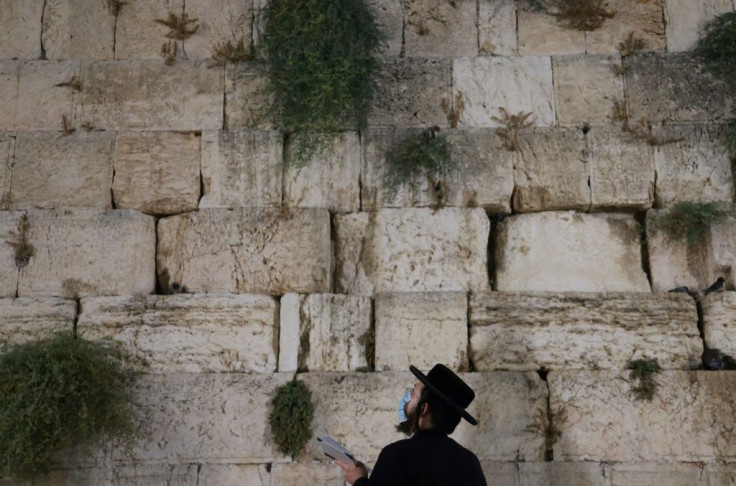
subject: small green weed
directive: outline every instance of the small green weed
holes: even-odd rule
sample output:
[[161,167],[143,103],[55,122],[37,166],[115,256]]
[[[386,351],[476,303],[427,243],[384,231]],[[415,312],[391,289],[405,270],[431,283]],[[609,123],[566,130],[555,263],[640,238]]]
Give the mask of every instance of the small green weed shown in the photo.
[[76,131],[71,120],[66,116],[68,115],[62,115],[61,127],[61,131],[62,131],[64,135],[70,135]]
[[[370,371],[375,370],[375,331],[374,327],[372,327],[358,338],[358,344],[363,345],[367,363],[364,371]],[[362,367],[355,370],[358,371],[362,371]]]
[[736,76],[736,12],[731,12],[720,15],[708,23],[704,28],[702,34],[695,47],[695,53],[704,60],[708,69],[720,79],[733,83]]
[[631,390],[637,400],[644,400],[651,401],[656,393],[659,383],[654,379],[654,375],[661,372],[661,368],[656,358],[652,359],[640,359],[629,361],[626,368],[631,370],[630,377],[633,380],[638,380],[638,382]]
[[121,10],[123,6],[127,5],[128,1],[118,0],[107,0],[107,5],[108,9],[112,15],[116,17],[119,16]]
[[711,226],[732,214],[717,203],[678,202],[668,212],[655,221],[654,230],[663,229],[667,231],[672,235],[678,237],[684,237],[688,245],[696,244],[704,237]]
[[295,379],[276,389],[276,394],[271,402],[271,411],[269,415],[269,423],[274,440],[280,451],[296,459],[312,435],[312,425],[314,414],[314,406],[311,400],[311,392],[304,382]]
[[244,39],[242,38],[234,45],[229,41],[216,44],[213,48],[212,54],[212,58],[216,61],[218,65],[223,65],[228,62],[235,64],[236,63],[251,61],[255,58],[250,49],[245,47]]
[[533,126],[533,121],[526,121],[532,114],[532,112],[520,112],[515,115],[510,115],[504,107],[499,109],[501,113],[502,117],[492,116],[492,120],[505,126],[496,130],[496,135],[503,139],[505,148],[510,151],[514,151],[518,149],[518,143],[517,139],[519,131]]
[[169,32],[165,36],[166,38],[176,40],[184,40],[194,35],[199,30],[199,25],[189,25],[198,23],[198,19],[190,19],[185,11],[181,16],[179,16],[173,12],[169,12],[168,19],[155,19],[154,21],[169,28]]
[[177,57],[178,51],[178,46],[176,40],[169,40],[169,41],[162,43],[161,54],[164,59],[165,65],[170,66],[174,65]]
[[623,41],[618,44],[617,48],[622,58],[629,57],[643,50],[646,46],[646,42],[642,39],[635,37],[634,32],[631,32],[627,38]]
[[441,106],[446,115],[451,128],[457,128],[460,119],[465,108],[462,93],[457,93],[455,96],[454,104],[445,98],[442,99]]
[[35,253],[35,248],[28,240],[28,232],[30,225],[27,215],[23,215],[19,221],[17,231],[11,231],[10,234],[13,239],[5,242],[15,249],[15,264],[17,268],[21,268],[27,265]]
[[575,30],[586,31],[593,31],[599,29],[605,22],[605,21],[614,17],[616,12],[607,11],[607,3],[603,0],[529,0],[531,7],[536,10],[544,12],[553,16],[564,26]]

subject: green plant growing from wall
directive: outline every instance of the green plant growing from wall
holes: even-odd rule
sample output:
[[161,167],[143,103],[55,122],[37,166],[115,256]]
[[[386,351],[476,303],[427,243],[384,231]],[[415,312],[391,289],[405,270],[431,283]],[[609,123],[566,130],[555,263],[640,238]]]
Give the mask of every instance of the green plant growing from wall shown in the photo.
[[245,43],[243,38],[242,38],[234,44],[230,41],[217,43],[213,48],[212,53],[212,58],[217,62],[216,65],[223,65],[228,62],[235,64],[243,62],[252,61],[254,56],[250,48],[245,48]]
[[13,346],[0,356],[0,474],[32,477],[47,470],[55,453],[76,446],[89,453],[105,441],[113,437],[128,445],[137,434],[136,421],[137,413],[132,401],[132,384],[139,373],[125,363],[126,357],[120,348],[113,343],[86,340],[69,331],[56,334],[50,337]]
[[314,406],[311,399],[311,392],[304,382],[294,379],[276,389],[276,393],[271,402],[271,410],[269,416],[269,423],[274,440],[279,450],[295,459],[298,457],[305,445],[312,435],[312,426],[314,414]]
[[167,19],[156,19],[153,21],[169,28],[169,32],[164,35],[168,40],[162,44],[161,53],[166,65],[170,66],[174,64],[178,53],[178,46],[177,41],[183,41],[194,35],[198,31],[199,27],[196,23],[198,19],[190,19],[186,11],[180,16],[170,11]]
[[128,1],[118,0],[107,0],[107,5],[108,9],[112,15],[116,17],[119,16],[121,10],[123,6],[127,5]]
[[576,30],[585,31],[593,31],[598,29],[609,19],[615,17],[615,12],[607,11],[605,0],[529,0],[530,5],[533,9],[544,12],[555,17],[563,26]]
[[11,240],[5,242],[14,249],[14,254],[15,264],[18,269],[26,266],[35,253],[35,247],[29,242],[29,238],[28,234],[30,226],[28,217],[24,214],[20,219],[16,231],[10,231]]
[[679,202],[663,215],[656,220],[653,226],[655,230],[663,229],[675,237],[684,237],[688,245],[692,245],[698,243],[706,234],[709,229],[712,225],[721,221],[730,215],[730,212],[717,203],[713,203]]
[[491,119],[504,126],[496,130],[496,135],[503,139],[505,150],[514,151],[518,150],[518,135],[521,130],[529,128],[533,125],[533,121],[526,121],[532,114],[532,112],[520,112],[514,115],[509,114],[505,108],[501,107],[500,110],[502,117],[492,116]]
[[659,385],[654,376],[661,372],[661,368],[656,358],[652,359],[638,359],[630,361],[627,365],[627,369],[630,369],[630,380],[637,380],[637,384],[633,386],[631,390],[637,400],[642,400],[651,401],[655,395]]
[[722,80],[736,85],[736,12],[730,12],[720,15],[705,25],[702,34],[695,47],[695,52],[705,63],[709,71]]

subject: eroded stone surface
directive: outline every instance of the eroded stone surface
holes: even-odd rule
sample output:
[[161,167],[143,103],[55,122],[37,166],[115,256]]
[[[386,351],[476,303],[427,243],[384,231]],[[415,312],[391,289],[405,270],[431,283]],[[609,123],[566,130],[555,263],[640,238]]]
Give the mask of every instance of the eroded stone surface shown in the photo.
[[333,464],[307,463],[309,464],[300,463],[284,464],[278,463],[273,465],[271,472],[271,481],[270,486],[297,486],[305,484],[309,484],[329,486],[345,486],[344,474],[340,468]]
[[13,344],[19,344],[29,341],[49,336],[54,332],[65,331],[72,332],[76,313],[76,303],[72,300],[66,300],[55,298],[35,298],[24,297],[20,298],[6,298],[0,299],[0,315],[4,316],[0,329],[0,351],[5,350],[6,346]]
[[278,328],[278,304],[272,297],[251,295],[224,295],[218,296],[181,294],[167,296],[86,298],[82,300],[81,311],[77,325],[79,331],[90,339],[109,338],[121,343],[145,366],[147,371],[155,373],[179,373],[236,372],[267,373],[276,372]]
[[605,4],[605,9],[613,14],[612,18],[606,20],[600,28],[586,33],[586,53],[619,53],[619,44],[626,41],[632,33],[634,38],[644,40],[646,51],[664,50],[666,42],[663,9],[662,3],[658,0],[608,0]]
[[[134,6],[122,7],[117,21],[116,34],[115,56],[116,60],[135,59],[162,59],[161,53],[162,45],[170,41],[165,36],[170,30],[167,26],[159,24],[156,20],[168,20],[170,12],[179,17],[183,15],[184,0],[136,0]],[[163,67],[163,60],[159,62]]]
[[518,23],[519,53],[523,56],[581,54],[585,52],[585,33],[565,27],[557,21],[554,17],[535,7],[531,0],[518,0]]
[[605,480],[604,466],[601,464],[584,462],[555,462],[535,463],[519,463],[519,486],[608,486]]
[[277,486],[273,481],[273,467],[278,465],[264,464],[207,464],[202,467],[198,474],[196,486],[227,486],[231,485],[244,484],[256,486]]
[[234,66],[230,64],[226,65],[225,84],[225,128],[230,130],[247,129],[272,130],[278,126],[278,112],[275,108],[274,96],[268,90],[268,74],[264,68],[255,63],[240,63]]
[[43,44],[47,59],[58,60],[78,59],[113,60],[115,25],[116,20],[107,3],[95,0],[79,0],[72,2],[61,0],[48,0],[44,3],[43,18]]
[[390,370],[402,371],[413,365],[421,369],[429,369],[436,363],[442,363],[454,370],[465,371],[468,367],[468,349],[467,294],[459,292],[435,293],[395,293],[379,294],[375,300],[375,365],[377,371]]
[[686,51],[692,49],[695,45],[702,29],[708,22],[721,14],[733,11],[734,7],[732,0],[706,0],[695,2],[684,0],[667,0],[664,4],[664,11],[666,23],[667,45],[668,51],[673,52]]
[[233,47],[242,41],[247,50],[250,46],[252,34],[253,11],[252,2],[244,2],[240,0],[219,0],[215,5],[209,0],[185,0],[185,11],[190,19],[197,19],[198,30],[195,34],[183,42],[183,47],[189,59],[208,59],[213,57],[216,46],[221,46],[229,42]]
[[453,58],[478,55],[478,37],[476,15],[477,6],[475,0],[459,0],[452,2],[447,2],[443,0],[408,0],[406,3],[404,37],[406,56],[413,57],[431,57],[436,56]]
[[709,294],[702,299],[703,326],[705,346],[710,349],[717,349],[729,356],[736,356],[736,326],[734,325],[736,313],[736,292],[722,292]]
[[261,208],[237,208],[233,210],[221,209],[203,209],[198,212],[162,219],[158,225],[157,271],[160,285],[166,289],[172,282],[178,282],[192,292],[224,292],[281,294],[289,292],[313,293],[330,291],[330,224],[328,211],[323,209],[281,210]]
[[702,465],[696,463],[682,464],[658,464],[644,463],[642,464],[612,464],[606,468],[610,481],[611,486],[642,486],[652,484],[665,484],[675,486],[698,486],[712,483],[704,481]]
[[200,145],[201,137],[191,133],[159,132],[124,132],[116,134],[115,143],[115,176],[112,187],[116,208],[132,208],[148,214],[168,214],[185,212],[196,209],[199,201],[200,185]]
[[479,5],[478,34],[479,38],[479,49],[481,53],[489,53],[497,55],[515,55],[518,51],[518,46],[516,28],[516,20],[517,8],[515,0],[480,0]]
[[0,3],[0,59],[35,59],[41,56],[41,47],[40,43],[44,0],[17,0],[15,1],[7,1]]
[[80,63],[75,61],[57,62],[29,61],[19,65],[17,77],[18,82],[15,100],[15,119],[10,128],[21,130],[49,130],[60,131],[63,127],[63,121],[65,117],[70,128],[75,126],[74,113],[74,107],[78,94],[75,88],[70,86],[59,86],[66,83],[73,83],[75,79],[79,77]]
[[603,294],[583,293],[567,294],[535,293],[494,293],[475,294],[470,297],[470,343],[472,360],[478,370],[508,369],[512,370],[565,369],[625,369],[629,361],[642,358],[656,358],[664,369],[692,369],[700,364],[703,345],[698,332],[698,318],[695,302],[685,294]]
[[649,292],[651,288],[641,263],[640,226],[633,216],[618,214],[584,214],[572,212],[547,212],[531,214],[525,214],[509,217],[499,224],[495,247],[496,251],[495,290],[514,291]]
[[[19,269],[16,262],[16,247],[21,249],[17,251],[22,251],[22,247],[18,247],[24,240],[19,229],[19,225],[24,212],[18,211],[2,211],[0,214],[0,240],[6,244],[0,244],[0,297],[15,297],[18,289]],[[27,236],[25,240],[27,243]]]
[[488,288],[488,277],[486,272],[487,252],[486,247],[491,223],[482,209],[447,208],[436,211],[428,209],[385,209],[372,213],[356,213],[335,216],[337,271],[337,291],[350,294],[367,295],[383,292],[421,291],[480,291]]

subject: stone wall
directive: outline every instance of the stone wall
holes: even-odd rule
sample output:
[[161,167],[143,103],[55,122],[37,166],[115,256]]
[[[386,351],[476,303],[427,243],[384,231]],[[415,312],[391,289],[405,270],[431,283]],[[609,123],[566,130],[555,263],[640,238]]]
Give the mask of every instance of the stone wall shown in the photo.
[[[309,385],[316,403],[314,434],[329,433],[370,464],[384,445],[400,437],[393,429],[398,398],[413,380],[408,364],[427,369],[440,360],[453,368],[477,390],[470,412],[481,420],[477,429],[462,423],[453,437],[479,454],[490,485],[727,485],[736,482],[736,453],[732,438],[736,377],[733,371],[705,371],[700,360],[706,348],[736,355],[736,218],[724,218],[693,245],[658,224],[677,202],[734,202],[734,174],[724,140],[724,124],[736,117],[735,89],[712,77],[690,52],[705,21],[736,8],[735,0],[609,0],[614,16],[593,32],[574,31],[522,0],[370,0],[385,35],[377,93],[366,130],[337,133],[300,170],[283,164],[291,149],[265,94],[266,67],[259,61],[223,65],[211,59],[214,44],[242,39],[259,49],[261,0],[139,0],[124,2],[118,13],[104,0],[0,0],[0,243],[0,348],[73,328],[91,338],[113,338],[123,343],[147,370],[135,394],[152,411],[130,456],[113,443],[91,458],[69,450],[36,485],[343,485],[341,470],[325,461],[313,440],[297,460],[278,452],[266,423],[274,389],[295,377]],[[437,188],[422,174],[395,192],[384,185],[387,154],[403,136],[435,125],[450,139],[457,168],[446,177],[441,207],[437,207]],[[199,19],[197,34],[177,44],[177,58],[168,66],[160,56],[167,28],[155,22],[172,12]],[[652,401],[637,400],[627,364],[638,358],[656,358],[663,369]],[[529,114],[531,125],[510,138],[502,113]],[[623,56],[617,47],[631,35],[646,42],[642,52]],[[725,277],[727,293],[700,294],[719,276]],[[688,285],[695,297],[667,290]],[[18,247],[34,248],[26,263]],[[27,484],[0,477],[1,485]]]

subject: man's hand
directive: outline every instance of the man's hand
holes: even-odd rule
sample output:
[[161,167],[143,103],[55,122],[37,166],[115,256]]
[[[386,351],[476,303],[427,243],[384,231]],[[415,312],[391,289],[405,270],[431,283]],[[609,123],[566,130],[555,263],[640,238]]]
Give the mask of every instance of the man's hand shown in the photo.
[[362,477],[368,477],[366,466],[362,463],[353,464],[347,463],[337,460],[333,462],[344,470],[345,476],[346,481],[352,485],[358,479]]

